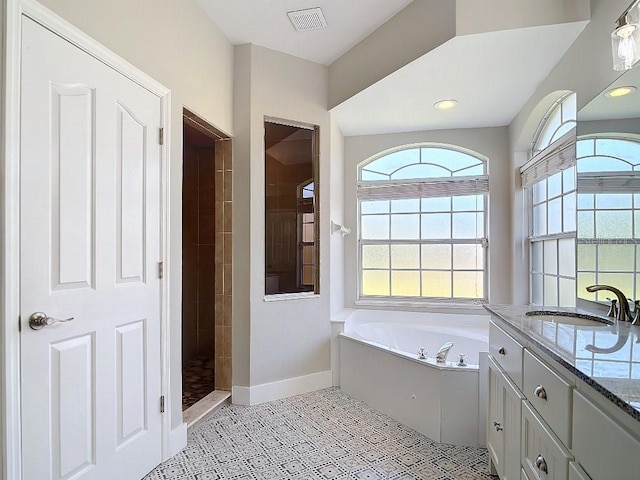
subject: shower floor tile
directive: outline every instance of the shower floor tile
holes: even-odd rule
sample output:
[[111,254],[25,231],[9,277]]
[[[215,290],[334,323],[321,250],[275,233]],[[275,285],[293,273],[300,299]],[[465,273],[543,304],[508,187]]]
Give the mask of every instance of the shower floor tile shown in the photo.
[[144,480],[221,479],[425,479],[443,480],[448,479],[485,480],[497,478],[489,475],[487,450],[483,448],[462,447],[435,442],[335,388],[330,388],[250,407],[225,405],[202,425],[189,433],[187,448],[152,471]]
[[214,367],[215,363],[214,359],[198,357],[183,364],[183,390],[182,397],[183,411],[187,409],[206,396],[215,390],[215,386]]

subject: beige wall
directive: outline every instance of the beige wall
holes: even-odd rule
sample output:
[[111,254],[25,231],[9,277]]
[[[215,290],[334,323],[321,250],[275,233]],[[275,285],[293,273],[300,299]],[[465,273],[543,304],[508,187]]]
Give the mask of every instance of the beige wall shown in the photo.
[[44,5],[170,89],[172,97],[170,171],[170,206],[171,222],[169,226],[170,238],[170,337],[171,344],[170,375],[171,382],[172,426],[176,428],[182,421],[180,389],[174,386],[181,385],[181,234],[182,130],[182,107],[186,106],[223,131],[232,134],[233,48],[215,25],[203,13],[194,0],[41,0]]
[[480,3],[476,0],[456,0],[456,35],[464,35],[537,26],[590,20],[590,9],[589,0],[510,0],[484,0]]
[[[8,430],[5,424],[5,393],[4,386],[9,383],[6,380],[8,372],[4,358],[6,353],[4,351],[0,356],[0,433],[0,464],[0,478],[5,474],[5,449],[1,447],[8,444],[10,438],[7,438]],[[4,37],[4,31],[0,36],[0,98],[4,98],[5,85],[4,84],[5,79],[4,70],[5,60]],[[4,163],[4,134],[5,130],[4,119],[4,105],[0,110],[0,158]],[[4,27],[4,19],[6,2],[3,1],[0,7],[0,25]],[[0,329],[0,345],[6,345],[4,335],[5,329],[3,325]],[[0,214],[2,221],[1,225],[4,225],[4,212]],[[4,299],[2,299],[1,304],[4,312]],[[3,167],[0,167],[0,170],[4,176]],[[5,269],[1,266],[0,271]]]
[[378,29],[331,64],[329,68],[330,79],[329,106],[333,108],[371,85],[451,39],[455,34],[455,1],[444,2],[440,0],[415,0]]
[[[510,216],[511,208],[508,190],[504,188],[509,179],[508,175],[510,160],[508,148],[508,127],[452,130],[345,137],[344,193],[345,203],[344,208],[345,222],[356,231],[357,221],[356,181],[358,164],[377,153],[393,147],[421,142],[434,142],[460,146],[488,157],[489,187],[489,281],[489,300],[493,303],[503,303],[508,302],[510,262],[510,258],[502,253],[509,250],[511,226]],[[345,275],[347,279],[345,287],[346,306],[353,308],[357,295],[357,234],[345,237]]]
[[[251,387],[329,370],[329,236],[330,120],[327,104],[328,67],[253,45],[236,46],[235,63],[236,82],[234,168],[234,287],[233,361],[233,387]],[[314,298],[264,302],[265,269],[264,252],[264,116],[315,124],[320,127],[320,295]]]
[[[331,120],[330,181],[330,218],[325,217],[323,228],[331,228],[331,220],[344,226],[344,177],[343,173],[344,159],[344,138],[334,120]],[[330,232],[330,314],[332,319],[344,309],[345,303],[344,288],[345,284],[344,255],[344,247],[346,239],[339,233]],[[354,225],[350,225],[353,235],[357,230]]]

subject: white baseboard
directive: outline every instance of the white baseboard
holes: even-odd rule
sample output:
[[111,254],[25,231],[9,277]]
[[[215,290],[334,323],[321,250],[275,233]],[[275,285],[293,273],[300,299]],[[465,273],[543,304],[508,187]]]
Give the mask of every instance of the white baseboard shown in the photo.
[[267,383],[251,387],[237,386],[232,386],[232,404],[250,406],[317,390],[332,387],[332,372],[329,370],[308,375],[288,379],[276,382]]
[[186,447],[187,443],[187,424],[183,422],[177,427],[171,430],[169,437],[169,443],[166,458],[162,458],[164,462],[178,453]]

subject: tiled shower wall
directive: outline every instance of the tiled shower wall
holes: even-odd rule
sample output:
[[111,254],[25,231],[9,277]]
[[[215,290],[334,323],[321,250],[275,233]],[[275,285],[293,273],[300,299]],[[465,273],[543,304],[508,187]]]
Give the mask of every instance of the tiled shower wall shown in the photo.
[[198,357],[215,358],[214,326],[215,296],[215,157],[214,148],[198,147],[185,143],[184,150],[183,203],[183,363]]
[[216,390],[231,390],[231,361],[232,357],[231,346],[232,292],[232,150],[231,139],[216,140],[215,155],[215,274],[215,380]]

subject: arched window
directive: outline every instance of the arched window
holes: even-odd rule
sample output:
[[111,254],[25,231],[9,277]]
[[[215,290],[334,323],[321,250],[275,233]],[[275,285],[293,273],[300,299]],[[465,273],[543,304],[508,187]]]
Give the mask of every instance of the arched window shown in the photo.
[[531,151],[531,158],[551,145],[562,137],[576,127],[576,117],[577,106],[575,93],[567,93],[559,98],[551,107],[540,123],[533,139]]
[[521,169],[523,186],[528,190],[530,265],[530,303],[538,305],[563,306],[575,306],[576,276],[575,256],[576,204],[575,132],[576,122],[576,97],[574,92],[560,96],[540,122],[532,143],[532,159]]
[[640,216],[640,196],[636,194],[640,189],[640,136],[599,134],[582,136],[577,141],[578,202],[577,206],[578,224],[577,234],[578,264],[578,296],[582,299],[604,301],[608,295],[604,293],[592,294],[585,291],[586,286],[601,283],[614,285],[633,298],[640,298],[640,286],[635,273],[639,270]]
[[435,144],[420,144],[405,146],[383,152],[362,163],[358,171],[360,298],[387,300],[391,299],[486,300],[486,201],[488,190],[487,160],[479,154],[454,146]]

